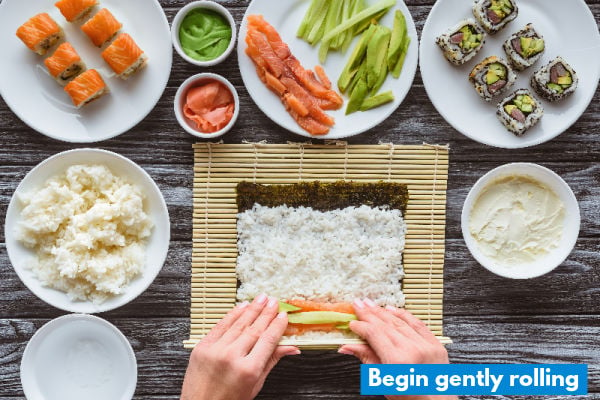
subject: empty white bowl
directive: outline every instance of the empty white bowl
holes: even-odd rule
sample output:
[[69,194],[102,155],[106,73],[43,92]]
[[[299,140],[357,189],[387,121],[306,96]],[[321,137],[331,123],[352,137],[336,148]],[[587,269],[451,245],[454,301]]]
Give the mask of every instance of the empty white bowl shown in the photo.
[[[171,34],[173,45],[178,54],[185,60],[191,64],[203,67],[213,66],[220,63],[228,57],[232,51],[235,45],[237,33],[236,24],[231,14],[226,8],[219,4],[208,0],[202,0],[200,1],[194,1],[188,4],[179,10],[174,19],[171,28]],[[205,61],[196,60],[186,54],[182,49],[179,37],[179,31],[182,22],[189,12],[198,8],[203,8],[221,14],[229,23],[232,33],[230,43],[224,52],[216,58],[211,60]]]
[[137,380],[137,365],[135,355],[128,340],[115,326],[100,318],[84,314],[70,314],[50,321],[37,331],[26,346],[21,363],[20,374],[23,390],[27,399],[62,400],[130,400],[135,392]]
[[[150,176],[139,166],[132,161],[118,154],[109,151],[97,149],[76,149],[57,154],[45,160],[32,169],[21,182],[12,197],[7,210],[5,225],[5,235],[7,252],[14,269],[21,280],[37,297],[49,304],[65,311],[91,314],[108,311],[128,303],[146,290],[161,270],[168,251],[170,236],[170,224],[167,206],[159,189]],[[50,178],[63,173],[71,166],[80,164],[104,164],[115,174],[138,186],[146,196],[145,203],[145,210],[154,223],[151,235],[146,241],[145,256],[145,265],[141,274],[132,280],[122,294],[112,297],[100,304],[95,304],[91,301],[71,301],[65,292],[43,286],[41,282],[27,266],[35,254],[16,239],[14,231],[20,219],[21,206],[16,194],[40,188]]]
[[[176,93],[174,101],[174,109],[177,120],[181,127],[189,133],[199,138],[206,139],[211,139],[223,135],[231,129],[237,120],[239,113],[239,96],[234,86],[225,78],[220,75],[212,73],[201,73],[192,76],[183,82]],[[183,107],[185,103],[188,90],[192,88],[215,80],[225,85],[231,91],[234,101],[234,110],[232,118],[227,125],[220,130],[212,133],[203,133],[195,128],[196,124],[185,116],[183,111]]]
[[[580,213],[578,203],[572,191],[568,185],[562,178],[552,171],[539,165],[530,163],[512,163],[504,165],[492,170],[479,179],[469,192],[462,209],[461,221],[463,237],[471,253],[480,264],[493,273],[504,277],[516,279],[526,279],[541,276],[551,271],[561,264],[568,256],[576,244],[580,227]],[[509,176],[526,176],[539,182],[553,191],[563,203],[565,214],[562,235],[557,247],[551,250],[544,256],[534,262],[521,265],[503,265],[486,256],[480,249],[477,242],[470,233],[470,217],[474,205],[483,191],[497,180]]]

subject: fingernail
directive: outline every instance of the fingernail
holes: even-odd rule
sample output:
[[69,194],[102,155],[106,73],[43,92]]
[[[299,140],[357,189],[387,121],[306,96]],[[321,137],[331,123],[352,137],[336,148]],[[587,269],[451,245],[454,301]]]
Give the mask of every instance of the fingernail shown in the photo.
[[366,298],[365,297],[364,302],[368,307],[375,307],[376,305],[373,301],[368,298]]
[[237,306],[241,309],[246,307],[247,305],[248,307],[249,302],[247,301],[245,301],[241,303]]
[[337,350],[339,354],[349,355],[353,356],[355,354],[351,351],[346,349],[341,348]]
[[288,353],[288,355],[297,355],[301,354],[301,351],[298,349],[294,350],[289,352],[291,353]]
[[364,308],[364,303],[359,299],[355,299],[353,303],[357,308],[362,309]]
[[258,305],[264,304],[267,299],[267,296],[263,293],[264,294],[260,294],[255,300],[256,304],[260,304]]
[[390,311],[396,311],[396,308],[390,305],[386,305],[385,308],[386,309]]
[[277,318],[287,318],[287,313],[283,311],[281,312],[279,312],[277,316]]
[[272,308],[276,306],[277,304],[277,300],[273,297],[269,297],[269,300],[267,306],[268,308]]

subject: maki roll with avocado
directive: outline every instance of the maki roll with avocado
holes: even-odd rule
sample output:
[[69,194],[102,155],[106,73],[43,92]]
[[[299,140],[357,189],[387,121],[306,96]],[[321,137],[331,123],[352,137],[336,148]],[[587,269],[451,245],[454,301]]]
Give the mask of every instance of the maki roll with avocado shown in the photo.
[[576,90],[578,83],[578,78],[576,73],[568,63],[559,56],[546,65],[535,72],[531,79],[531,85],[535,92],[545,99],[551,102],[560,100],[572,94]]
[[519,89],[502,100],[497,107],[497,115],[499,119],[509,131],[513,132],[517,136],[523,135],[527,130],[536,125],[543,115],[543,108],[537,99],[535,99],[527,89]]
[[442,49],[444,55],[452,64],[461,65],[472,59],[483,46],[485,42],[485,33],[476,23],[474,19],[466,19],[451,28],[445,33],[439,36],[436,40],[437,45]]
[[545,43],[543,37],[535,31],[532,24],[527,24],[523,29],[510,36],[508,40],[503,45],[504,50],[509,60],[514,68],[521,71],[533,65],[543,54],[545,47]]
[[478,94],[486,101],[491,101],[494,96],[504,93],[512,86],[516,80],[516,74],[506,61],[495,56],[490,56],[474,67],[469,76],[469,80],[473,85]]
[[518,9],[514,0],[476,0],[473,6],[473,14],[479,22],[486,32],[493,35],[503,29],[506,25],[517,17],[518,13]]

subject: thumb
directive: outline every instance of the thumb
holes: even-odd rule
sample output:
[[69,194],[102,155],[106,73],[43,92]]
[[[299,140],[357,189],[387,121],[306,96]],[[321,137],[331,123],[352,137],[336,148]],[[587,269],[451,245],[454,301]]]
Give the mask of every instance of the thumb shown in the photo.
[[347,344],[349,345],[344,345],[339,348],[338,353],[348,355],[352,355],[359,359],[363,364],[381,364],[381,360],[379,358],[369,345],[365,344]]
[[258,394],[262,387],[268,375],[278,362],[285,356],[292,355],[296,355],[300,354],[300,350],[295,346],[278,346],[267,362],[261,375],[256,385],[253,389],[253,398]]

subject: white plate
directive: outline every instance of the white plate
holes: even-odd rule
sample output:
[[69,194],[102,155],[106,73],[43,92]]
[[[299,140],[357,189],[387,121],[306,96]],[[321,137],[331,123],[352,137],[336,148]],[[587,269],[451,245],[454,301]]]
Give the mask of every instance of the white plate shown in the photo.
[[137,365],[135,355],[129,342],[115,326],[100,318],[83,314],[72,314],[57,318],[49,322],[37,331],[26,346],[21,363],[20,374],[24,393],[28,400],[107,400],[131,400],[135,391],[137,380]]
[[[394,11],[398,8],[404,14],[411,41],[401,76],[397,80],[389,75],[379,92],[393,90],[395,101],[366,112],[357,112],[348,116],[344,115],[347,104],[347,96],[343,96],[345,100],[343,107],[337,111],[325,111],[335,119],[335,124],[327,135],[313,136],[300,127],[285,109],[279,98],[268,89],[258,78],[253,62],[245,53],[246,46],[247,21],[246,16],[250,14],[262,14],[267,22],[275,27],[283,39],[289,46],[292,53],[307,70],[319,64],[318,55],[318,46],[313,47],[303,40],[296,37],[296,32],[310,4],[310,1],[298,0],[279,1],[265,0],[253,0],[247,10],[239,31],[238,48],[238,57],[241,76],[250,95],[261,110],[272,120],[284,128],[303,136],[324,139],[334,139],[352,136],[363,132],[379,124],[392,114],[403,101],[412,84],[416,70],[418,55],[418,42],[416,29],[411,14],[402,0],[398,0],[397,6],[392,8],[380,22],[384,25],[392,28]],[[337,90],[336,82],[358,40],[356,37],[346,54],[339,52],[330,52],[323,66],[332,83],[333,88]]]
[[[488,145],[505,148],[520,148],[536,145],[552,139],[566,130],[578,119],[588,106],[595,92],[600,76],[600,37],[595,19],[583,0],[537,0],[517,1],[519,10],[518,17],[496,35],[488,35],[484,47],[471,61],[460,67],[455,67],[448,62],[435,42],[436,37],[461,20],[473,16],[471,10],[473,0],[438,0],[431,11],[422,32],[420,48],[420,69],[425,88],[434,106],[450,125],[469,138]],[[540,60],[531,67],[521,72],[517,71],[518,79],[512,89],[529,88],[529,80],[535,71],[560,54],[577,72],[579,79],[578,89],[570,98],[554,103],[542,100],[545,113],[540,122],[521,137],[517,137],[506,129],[495,116],[497,102],[503,98],[499,95],[489,105],[477,95],[468,78],[471,69],[486,57],[494,55],[507,59],[501,45],[510,35],[521,29],[530,22],[545,39],[547,48]]]
[[[561,264],[570,254],[576,243],[580,228],[580,213],[577,199],[568,185],[561,177],[552,171],[539,165],[530,163],[512,163],[501,166],[490,171],[480,178],[471,189],[464,203],[461,217],[462,233],[468,248],[477,261],[488,270],[503,277],[518,279],[524,279],[538,277],[551,271]],[[499,265],[490,259],[481,252],[477,243],[471,235],[469,227],[470,215],[475,202],[486,187],[493,182],[503,177],[524,175],[530,177],[546,186],[554,192],[564,204],[565,214],[562,236],[558,247],[551,251],[544,257],[533,263],[522,266],[511,266]]]
[[[170,225],[167,207],[160,191],[150,176],[138,165],[126,158],[115,153],[98,149],[77,149],[57,154],[45,160],[29,172],[18,186],[8,206],[5,224],[5,233],[7,252],[14,268],[21,281],[38,297],[49,304],[60,309],[71,312],[90,313],[104,312],[122,306],[138,296],[151,284],[160,271],[166,258],[170,237]],[[15,239],[14,230],[20,218],[21,209],[16,193],[26,192],[41,187],[49,178],[65,172],[68,167],[77,164],[104,164],[116,175],[121,176],[138,186],[146,196],[144,207],[154,223],[151,235],[146,244],[146,261],[142,274],[131,281],[122,294],[111,298],[101,304],[95,304],[90,301],[71,301],[64,292],[43,286],[27,266],[34,255],[33,251],[25,247]]]
[[[122,31],[130,34],[147,55],[149,59],[147,66],[137,74],[126,81],[116,77],[110,68],[101,57],[101,52],[75,24],[67,22],[57,8],[53,6],[54,1],[38,0],[3,0],[0,6],[0,35],[3,39],[3,61],[0,65],[0,93],[13,112],[30,127],[45,135],[59,140],[82,143],[96,142],[114,137],[134,127],[153,109],[164,91],[170,74],[172,61],[172,49],[168,22],[158,0],[101,0],[101,6],[108,8],[123,25]],[[79,110],[74,107],[69,97],[62,88],[48,73],[43,62],[44,58],[29,50],[15,35],[17,28],[31,17],[42,12],[48,12],[64,30],[68,41],[72,44],[88,67],[98,69],[110,90],[109,94]]]

